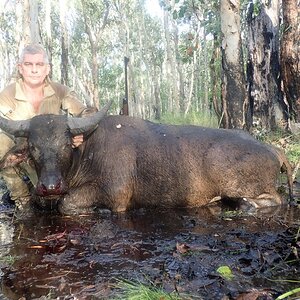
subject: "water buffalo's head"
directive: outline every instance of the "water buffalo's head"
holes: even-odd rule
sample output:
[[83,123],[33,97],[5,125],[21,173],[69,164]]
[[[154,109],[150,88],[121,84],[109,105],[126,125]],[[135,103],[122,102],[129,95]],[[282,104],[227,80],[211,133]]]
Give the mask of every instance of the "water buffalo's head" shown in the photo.
[[33,163],[37,172],[38,180],[36,187],[36,194],[45,197],[57,195],[61,195],[67,192],[68,187],[65,178],[67,171],[71,168],[73,151],[72,144],[72,137],[81,134],[92,131],[106,114],[109,108],[111,103],[109,103],[96,113],[82,118],[72,118],[65,115],[39,115],[27,120],[15,121],[10,120],[0,117],[0,128],[15,137],[20,141],[4,158],[0,163],[0,168],[5,168],[14,166],[26,160],[31,160]]

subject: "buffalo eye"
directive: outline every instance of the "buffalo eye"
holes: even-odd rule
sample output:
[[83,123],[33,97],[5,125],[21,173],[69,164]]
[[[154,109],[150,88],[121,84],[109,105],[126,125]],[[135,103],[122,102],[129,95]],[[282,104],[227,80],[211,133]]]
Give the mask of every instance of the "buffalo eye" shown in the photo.
[[30,153],[34,153],[36,150],[36,148],[33,144],[29,142],[29,149]]

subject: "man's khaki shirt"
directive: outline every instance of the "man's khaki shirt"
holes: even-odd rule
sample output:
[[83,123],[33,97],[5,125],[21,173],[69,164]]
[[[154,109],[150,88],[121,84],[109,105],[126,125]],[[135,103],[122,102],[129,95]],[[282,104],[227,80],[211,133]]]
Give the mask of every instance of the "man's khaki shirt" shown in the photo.
[[68,113],[74,116],[78,116],[86,108],[73,91],[67,87],[61,84],[47,80],[44,90],[44,97],[37,112],[35,111],[33,106],[28,100],[23,90],[23,82],[21,78],[18,81],[7,86],[0,94],[0,112],[5,118],[13,120],[20,120],[32,118],[33,116],[43,114],[61,114]]

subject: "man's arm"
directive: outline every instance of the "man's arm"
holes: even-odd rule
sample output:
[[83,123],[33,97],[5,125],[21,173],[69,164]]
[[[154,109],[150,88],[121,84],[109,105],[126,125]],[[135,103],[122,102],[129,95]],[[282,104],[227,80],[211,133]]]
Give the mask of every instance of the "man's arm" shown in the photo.
[[[73,139],[72,147],[75,148],[79,146],[83,143],[84,139],[84,135],[82,134],[76,136],[74,136]],[[98,111],[97,108],[93,107],[87,107],[80,113],[79,117],[84,117],[94,113]],[[90,133],[85,134],[87,135]]]

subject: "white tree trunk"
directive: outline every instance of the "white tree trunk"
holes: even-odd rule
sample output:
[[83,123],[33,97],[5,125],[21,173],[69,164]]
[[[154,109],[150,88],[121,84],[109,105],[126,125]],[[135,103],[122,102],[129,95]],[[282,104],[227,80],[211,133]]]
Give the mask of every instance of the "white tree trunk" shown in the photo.
[[246,87],[243,63],[240,20],[240,0],[221,0],[221,29],[223,37],[222,42],[222,66],[223,70],[222,85],[223,120],[222,121],[223,127],[228,128],[247,128],[245,115],[247,110],[246,99]]

